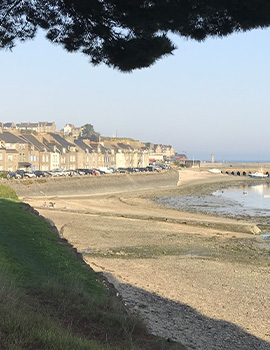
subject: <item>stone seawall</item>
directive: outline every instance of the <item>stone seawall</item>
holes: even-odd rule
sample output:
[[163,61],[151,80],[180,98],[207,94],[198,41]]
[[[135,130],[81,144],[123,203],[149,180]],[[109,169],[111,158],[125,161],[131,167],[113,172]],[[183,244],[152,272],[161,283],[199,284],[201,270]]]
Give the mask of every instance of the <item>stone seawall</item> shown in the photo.
[[108,193],[146,189],[169,186],[176,186],[179,178],[178,171],[174,170],[158,173],[114,174],[110,175],[91,176],[48,178],[42,178],[6,181],[7,185],[14,189],[19,197],[30,196],[85,195]]

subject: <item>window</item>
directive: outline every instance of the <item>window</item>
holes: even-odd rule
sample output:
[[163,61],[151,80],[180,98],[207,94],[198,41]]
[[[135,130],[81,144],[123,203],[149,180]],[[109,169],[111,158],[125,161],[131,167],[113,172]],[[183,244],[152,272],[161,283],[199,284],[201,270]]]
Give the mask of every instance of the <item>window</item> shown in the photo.
[[3,156],[1,152],[0,154],[0,160],[4,159],[3,158]]
[[11,162],[12,160],[12,155],[8,155],[8,162]]

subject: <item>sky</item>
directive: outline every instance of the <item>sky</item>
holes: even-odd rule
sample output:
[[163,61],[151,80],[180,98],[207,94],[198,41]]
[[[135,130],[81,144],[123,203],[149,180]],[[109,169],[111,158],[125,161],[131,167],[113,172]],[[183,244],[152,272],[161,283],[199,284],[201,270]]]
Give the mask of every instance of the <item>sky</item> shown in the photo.
[[123,73],[103,65],[94,67],[90,64],[87,56],[79,53],[68,53],[59,46],[52,44],[44,38],[44,33],[40,32],[34,40],[16,46],[12,52],[4,50],[0,51],[0,100],[1,106],[0,121],[17,123],[24,122],[55,121],[58,132],[66,123],[71,123],[78,127],[90,123],[103,136],[130,137],[145,142],[171,144],[178,153],[185,153],[191,159],[210,161],[212,152],[216,161],[263,161],[270,160],[270,68],[269,64],[270,50],[270,29],[235,34],[221,39],[208,39],[202,43],[173,36],[173,40],[177,47],[174,54],[160,60],[150,68],[135,71],[131,73]]

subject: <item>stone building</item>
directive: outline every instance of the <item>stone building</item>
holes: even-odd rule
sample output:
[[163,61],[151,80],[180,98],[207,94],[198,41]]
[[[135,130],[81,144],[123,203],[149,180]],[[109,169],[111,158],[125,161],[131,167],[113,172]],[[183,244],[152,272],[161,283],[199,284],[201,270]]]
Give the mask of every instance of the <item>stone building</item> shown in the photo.
[[16,124],[17,129],[20,131],[24,131],[28,130],[29,131],[33,131],[37,133],[55,133],[56,131],[56,126],[54,122],[41,122],[33,123],[27,122],[29,123],[22,123]]
[[0,140],[2,147],[4,147],[6,151],[6,169],[3,170],[15,171],[22,168],[28,170],[31,165],[28,160],[29,154],[28,145],[26,141],[9,132],[4,132],[0,134]]

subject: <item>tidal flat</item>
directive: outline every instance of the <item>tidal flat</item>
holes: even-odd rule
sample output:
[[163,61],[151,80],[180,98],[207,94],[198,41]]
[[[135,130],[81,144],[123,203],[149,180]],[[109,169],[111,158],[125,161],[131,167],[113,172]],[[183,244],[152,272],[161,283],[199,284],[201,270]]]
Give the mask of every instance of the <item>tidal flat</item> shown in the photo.
[[131,312],[138,313],[145,322],[150,332],[175,340],[179,340],[189,349],[229,350],[234,349],[249,350],[270,348],[270,339],[268,319],[270,307],[270,278],[269,271],[270,259],[269,244],[265,242],[255,229],[254,223],[228,218],[220,218],[202,214],[182,212],[166,208],[152,201],[153,197],[162,194],[196,194],[200,189],[205,193],[242,180],[225,176],[187,170],[180,173],[180,182],[177,188],[158,189],[123,193],[71,199],[62,197],[54,198],[55,206],[53,210],[42,208],[41,200],[29,197],[28,202],[38,210],[40,214],[53,220],[61,234],[82,253],[86,262],[98,272],[104,274],[107,278],[118,290],[125,304]]

